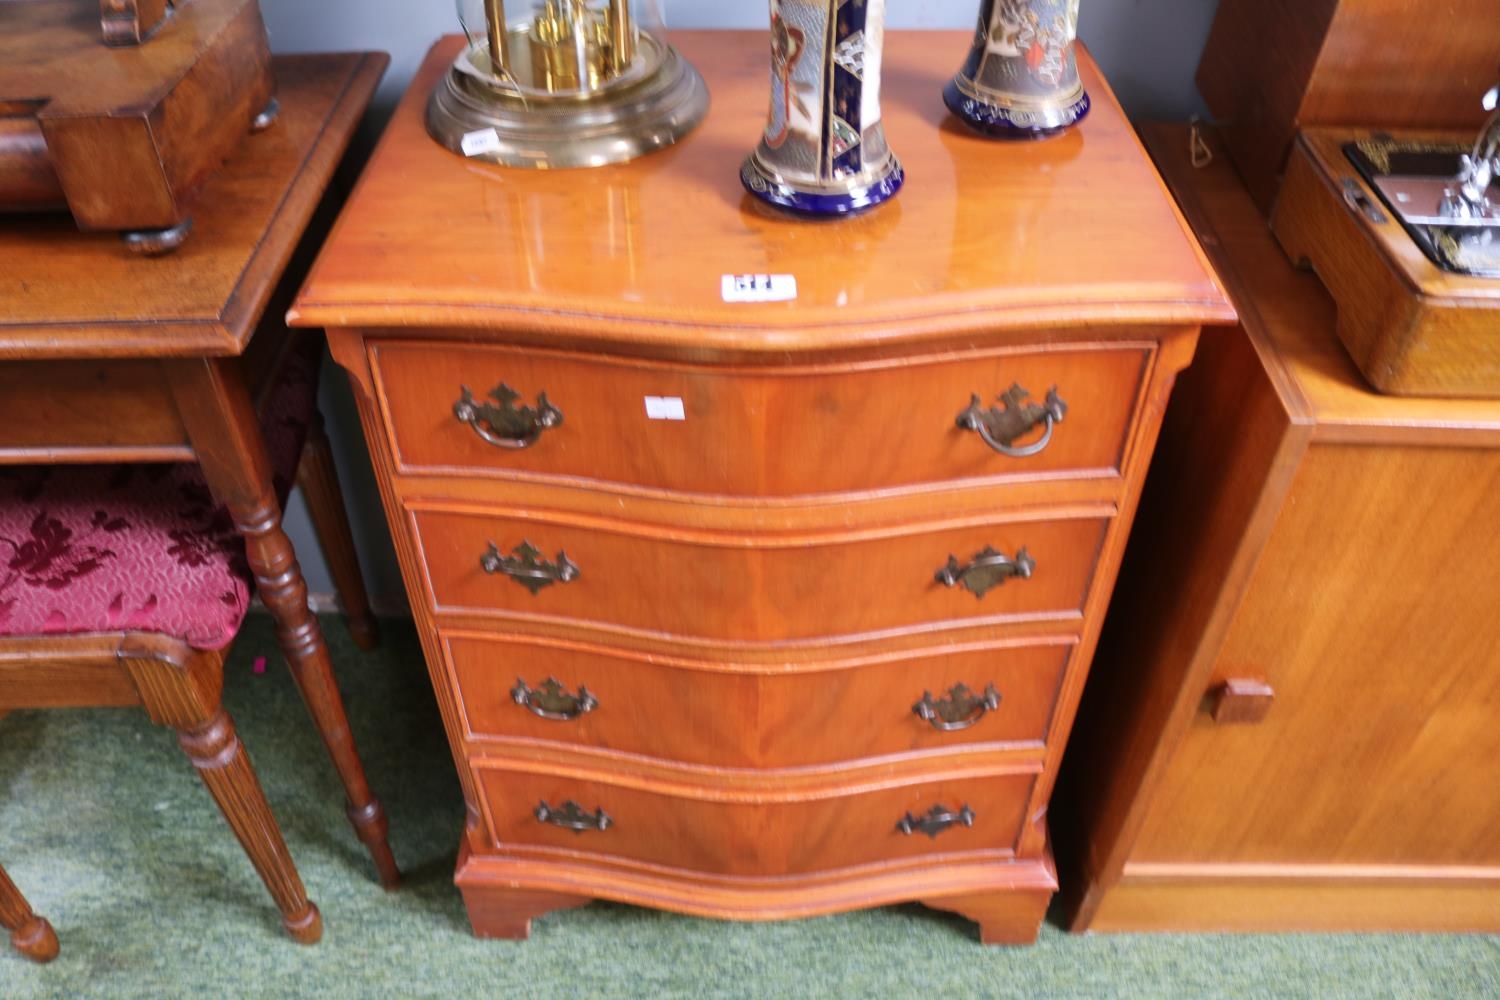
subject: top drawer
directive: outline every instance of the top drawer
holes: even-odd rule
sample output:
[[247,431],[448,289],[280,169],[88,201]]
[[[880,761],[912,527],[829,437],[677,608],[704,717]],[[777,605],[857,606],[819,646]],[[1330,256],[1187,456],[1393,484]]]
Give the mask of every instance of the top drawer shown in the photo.
[[[947,482],[1047,475],[1117,475],[1149,354],[1144,346],[989,351],[867,362],[788,367],[711,367],[489,346],[394,341],[371,344],[372,363],[394,453],[402,473],[570,477],[651,490],[746,496],[790,496],[910,487]],[[1004,453],[958,422],[977,395],[982,410],[1010,416],[985,428]],[[1047,404],[1053,386],[1061,406]],[[468,389],[474,402],[457,407]],[[1016,386],[1007,405],[999,398]]]

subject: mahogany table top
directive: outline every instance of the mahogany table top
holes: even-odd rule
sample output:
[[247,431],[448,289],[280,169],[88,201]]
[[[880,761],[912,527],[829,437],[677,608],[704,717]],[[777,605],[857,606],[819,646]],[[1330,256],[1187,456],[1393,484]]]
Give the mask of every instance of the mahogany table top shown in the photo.
[[[1231,321],[1234,313],[1107,85],[1085,51],[1078,58],[1094,109],[1078,130],[1043,142],[1003,143],[973,135],[945,112],[940,90],[970,44],[968,32],[889,32],[885,47],[883,109],[889,143],[908,169],[906,187],[895,200],[854,219],[802,221],[765,209],[742,190],[737,173],[765,121],[769,60],[764,32],[677,31],[671,41],[705,76],[713,102],[706,122],[677,146],[621,166],[561,171],[522,170],[466,161],[426,137],[422,117],[430,92],[462,44],[456,36],[438,42],[417,74],[291,313],[298,325],[471,329],[519,335],[606,336],[669,352],[816,350],[989,331]],[[726,305],[720,294],[724,274],[794,274],[800,294],[795,302]]]
[[389,59],[383,53],[277,56],[274,67],[284,110],[274,127],[246,139],[236,156],[208,181],[196,205],[192,235],[178,251],[159,258],[145,258],[129,252],[114,233],[81,234],[67,214],[7,218],[0,228],[0,360],[123,357],[224,356],[242,352],[339,162]]

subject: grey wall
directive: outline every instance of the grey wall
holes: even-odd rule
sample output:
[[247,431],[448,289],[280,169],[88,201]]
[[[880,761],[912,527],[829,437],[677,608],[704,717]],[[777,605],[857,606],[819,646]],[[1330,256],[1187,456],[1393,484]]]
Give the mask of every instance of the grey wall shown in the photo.
[[[1182,119],[1202,110],[1192,79],[1218,0],[1083,0],[1079,30],[1131,116]],[[377,98],[376,122],[382,121],[405,87],[431,42],[439,35],[459,30],[453,0],[260,0],[276,52],[372,49],[390,52],[393,61]],[[377,609],[391,613],[405,607],[405,597],[348,387],[339,371],[330,363],[324,372],[324,408],[351,511],[351,522]],[[661,0],[669,28],[765,28],[769,21],[767,0]],[[975,23],[979,0],[888,0],[888,21],[892,28],[967,29]],[[310,531],[300,497],[294,496],[288,508],[288,527],[299,552],[310,587],[316,593],[332,592],[331,582]]]

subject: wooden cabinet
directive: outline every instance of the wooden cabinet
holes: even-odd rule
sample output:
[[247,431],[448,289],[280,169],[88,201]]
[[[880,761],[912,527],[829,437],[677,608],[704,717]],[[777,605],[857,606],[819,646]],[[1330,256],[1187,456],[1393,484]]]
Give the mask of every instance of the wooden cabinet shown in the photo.
[[[822,225],[768,213],[739,189],[738,167],[764,114],[765,38],[758,33],[680,33],[674,38],[708,77],[715,106],[704,126],[672,151],[596,171],[531,172],[465,164],[423,134],[420,109],[456,47],[441,43],[417,77],[293,311],[298,323],[328,326],[335,356],[350,373],[470,811],[457,874],[477,934],[524,937],[532,916],[599,897],[736,920],[789,918],[913,899],[970,915],[987,941],[1031,941],[1056,885],[1045,823],[1051,787],[1166,399],[1204,324],[1233,314],[1093,65],[1082,60],[1095,107],[1082,132],[1040,144],[996,145],[944,123],[937,71],[969,44],[963,33],[895,35],[887,48],[886,129],[913,177],[897,201],[865,216]],[[725,304],[720,278],[747,271],[795,275],[800,293],[793,303]],[[1001,453],[960,417],[1006,405],[1027,414]]]
[[1054,805],[1060,864],[1078,929],[1365,929],[1500,930],[1500,627],[1500,402],[1382,397],[1365,385],[1334,333],[1335,309],[1315,277],[1291,267],[1248,194],[1222,158],[1204,170],[1188,165],[1186,128],[1162,128],[1148,137],[1159,164],[1219,268],[1241,313],[1242,330],[1205,343],[1172,403]]

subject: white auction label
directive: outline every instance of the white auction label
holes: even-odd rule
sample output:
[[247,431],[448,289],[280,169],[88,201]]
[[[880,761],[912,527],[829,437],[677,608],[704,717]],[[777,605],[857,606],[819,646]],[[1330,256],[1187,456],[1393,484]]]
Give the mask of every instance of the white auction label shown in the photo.
[[740,274],[741,275],[723,275],[721,285],[723,301],[730,303],[771,302],[792,301],[798,298],[797,282],[794,275]]
[[498,151],[502,145],[497,133],[493,127],[469,132],[463,136],[460,143],[463,154],[468,157],[479,156]]
[[683,399],[676,397],[662,397],[644,396],[647,416],[652,420],[685,421],[685,409]]

